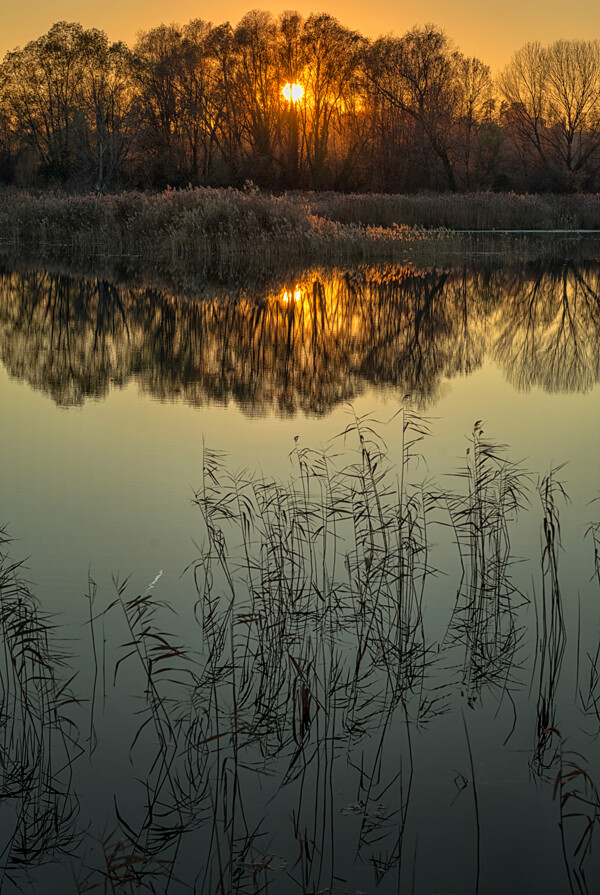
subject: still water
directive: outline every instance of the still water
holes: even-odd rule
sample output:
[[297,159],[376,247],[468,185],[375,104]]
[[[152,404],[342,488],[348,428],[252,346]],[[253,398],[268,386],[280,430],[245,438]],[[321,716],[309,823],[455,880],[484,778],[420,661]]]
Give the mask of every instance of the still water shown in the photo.
[[600,884],[599,837],[600,625],[600,500],[600,266],[566,259],[540,265],[507,261],[422,270],[412,264],[337,270],[314,269],[256,287],[206,283],[185,295],[35,270],[0,274],[1,525],[5,525],[3,596],[2,891],[233,892],[472,893],[597,891]]

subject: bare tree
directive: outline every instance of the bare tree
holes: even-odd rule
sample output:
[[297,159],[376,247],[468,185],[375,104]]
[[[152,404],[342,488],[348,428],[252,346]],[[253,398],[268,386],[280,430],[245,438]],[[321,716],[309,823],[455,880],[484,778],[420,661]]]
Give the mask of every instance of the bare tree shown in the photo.
[[5,81],[4,100],[16,135],[35,149],[42,165],[51,177],[66,178],[75,171],[78,145],[78,100],[85,69],[86,33],[80,24],[60,22],[51,27],[47,34],[6,55],[2,68]]
[[494,106],[492,81],[489,67],[476,57],[459,56],[456,61],[457,92],[458,142],[457,152],[461,157],[464,168],[465,185],[469,190],[472,186],[472,171],[473,149],[482,125],[490,122]]
[[200,182],[210,178],[215,151],[218,145],[217,132],[223,112],[218,66],[213,54],[213,26],[197,18],[182,28],[182,63],[180,71],[181,114],[182,118],[181,127],[189,149],[191,174],[194,182]]
[[[212,70],[212,96],[213,112],[211,118],[211,142],[217,147],[228,178],[237,180],[241,173],[241,152],[245,123],[244,109],[238,105],[238,61],[239,53],[235,43],[233,30],[230,24],[226,23],[212,28],[207,43],[207,52],[211,60]],[[213,156],[211,152],[210,164],[212,169]]]
[[279,135],[279,129],[282,107],[280,91],[284,83],[277,59],[277,25],[271,14],[263,11],[254,10],[245,15],[234,30],[234,40],[237,53],[237,76],[235,80],[235,100],[243,122],[244,149],[247,157],[253,161],[255,170],[260,180],[271,181],[275,173],[274,163]]
[[[302,42],[304,20],[297,11],[286,11],[280,15],[278,21],[277,62],[283,81],[290,84],[297,84],[301,78],[301,73],[304,68],[304,52]],[[282,145],[280,155],[282,167],[282,180],[285,185],[297,188],[300,184],[300,172],[303,165],[303,141],[300,140],[298,110],[290,94],[287,111],[284,108],[281,132]],[[284,123],[287,118],[287,129]]]
[[332,127],[337,123],[339,132],[342,116],[351,110],[353,96],[357,87],[357,74],[362,44],[360,36],[341,25],[335,18],[326,14],[310,15],[304,26],[301,40],[306,65],[302,76],[305,90],[301,111],[308,164],[310,169],[312,186],[318,187],[323,185],[328,154],[331,145]]
[[80,106],[86,120],[84,153],[86,166],[96,191],[103,191],[118,174],[135,138],[138,120],[136,95],[132,83],[134,64],[133,54],[122,42],[110,45],[104,32],[86,32],[86,70],[80,86]]
[[6,56],[2,68],[4,106],[16,138],[34,149],[40,164],[49,177],[63,179],[78,177],[102,190],[116,175],[133,138],[135,97],[132,87],[132,54],[123,43],[110,44],[105,33],[96,29],[85,30],[77,23],[58,22],[43,36]]
[[551,45],[546,52],[546,73],[548,97],[548,140],[553,149],[553,153],[564,172],[567,188],[574,189],[582,185],[586,167],[600,145],[600,41],[560,40]]
[[141,136],[144,153],[153,166],[150,175],[151,179],[165,179],[169,181],[174,177],[185,177],[185,151],[184,144],[181,82],[183,61],[181,28],[176,25],[162,25],[139,34],[134,50],[138,62],[137,71],[137,85],[139,93],[143,127]]
[[559,40],[545,49],[538,43],[528,43],[517,52],[500,77],[498,86],[505,105],[505,119],[525,165],[535,163],[547,174],[549,186],[558,178],[561,185],[569,189],[576,189],[583,184],[600,146],[600,45],[598,41],[571,41]]
[[457,68],[460,57],[444,32],[429,24],[422,28],[414,28],[401,38],[382,38],[375,44],[379,60],[378,68],[370,72],[375,88],[403,113],[411,117],[421,129],[433,151],[442,164],[449,188],[453,191],[457,189],[452,148],[459,97]]

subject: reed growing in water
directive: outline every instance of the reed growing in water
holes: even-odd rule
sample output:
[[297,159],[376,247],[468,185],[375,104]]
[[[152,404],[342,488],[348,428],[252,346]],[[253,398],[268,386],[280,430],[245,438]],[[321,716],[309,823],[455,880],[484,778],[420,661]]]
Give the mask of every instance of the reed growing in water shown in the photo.
[[344,224],[358,224],[388,228],[397,225],[412,227],[437,228],[441,227],[459,231],[516,230],[552,231],[565,230],[600,230],[600,197],[596,195],[564,195],[550,194],[532,195],[477,193],[459,195],[434,193],[410,195],[325,193],[310,195],[310,205],[315,213]]
[[0,242],[4,251],[35,251],[39,258],[76,260],[94,257],[140,257],[152,270],[156,264],[190,263],[200,270],[210,271],[220,267],[263,267],[292,260],[335,261],[392,257],[415,240],[426,238],[418,230],[405,227],[381,228],[352,223],[343,224],[313,213],[308,203],[298,196],[272,197],[253,188],[244,190],[200,188],[156,194],[128,193],[104,196],[93,195],[71,196],[44,193],[34,196],[10,190],[0,195]]
[[[0,544],[2,793],[22,805],[2,860],[7,880],[18,889],[35,863],[73,856],[76,891],[163,892],[244,893],[337,890],[339,877],[385,891],[403,890],[416,873],[406,843],[416,810],[415,777],[436,773],[432,763],[424,765],[413,742],[429,727],[462,715],[466,745],[444,737],[434,756],[449,750],[464,770],[453,772],[458,793],[467,788],[473,794],[474,827],[461,820],[469,869],[479,890],[490,805],[478,787],[476,717],[463,710],[499,713],[506,703],[515,715],[506,743],[518,720],[530,737],[529,761],[541,784],[553,782],[568,881],[579,885],[593,861],[591,838],[600,818],[598,790],[591,771],[562,735],[566,711],[561,703],[568,628],[558,565],[562,487],[555,469],[540,481],[542,547],[537,562],[542,594],[532,658],[525,651],[530,600],[513,581],[514,527],[533,493],[532,479],[475,423],[456,487],[443,487],[416,472],[428,421],[406,410],[396,418],[401,463],[394,465],[372,419],[353,416],[330,448],[317,451],[294,444],[290,456],[292,475],[286,484],[249,471],[232,472],[222,454],[204,447],[194,501],[199,513],[198,554],[193,564],[193,622],[182,631],[172,605],[149,588],[136,594],[126,581],[115,581],[116,595],[102,607],[91,578],[87,595],[93,671],[89,704],[77,703],[69,688],[68,657],[59,648],[55,621],[45,615]],[[108,735],[100,695],[111,676],[116,685],[130,687],[138,701],[124,770],[136,778],[138,799],[125,798],[123,776],[115,778],[113,825],[87,830],[78,822],[73,773],[85,753],[93,766],[103,751],[119,751]],[[436,569],[433,530],[447,532],[454,547],[458,587],[441,591],[448,624],[440,635],[432,633],[428,590],[442,570]],[[593,690],[598,679],[598,654],[591,653],[591,694],[582,702],[583,716],[597,724]],[[530,707],[524,667],[533,660]],[[116,624],[122,635],[105,651],[106,640]],[[589,534],[596,548],[598,527],[592,523]]]

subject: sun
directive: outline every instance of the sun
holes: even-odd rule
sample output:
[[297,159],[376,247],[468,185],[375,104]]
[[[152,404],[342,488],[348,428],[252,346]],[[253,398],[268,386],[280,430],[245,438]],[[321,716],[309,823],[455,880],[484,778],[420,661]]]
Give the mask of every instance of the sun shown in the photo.
[[289,102],[295,103],[300,101],[304,95],[304,88],[300,84],[287,82],[282,89],[282,93],[286,100]]

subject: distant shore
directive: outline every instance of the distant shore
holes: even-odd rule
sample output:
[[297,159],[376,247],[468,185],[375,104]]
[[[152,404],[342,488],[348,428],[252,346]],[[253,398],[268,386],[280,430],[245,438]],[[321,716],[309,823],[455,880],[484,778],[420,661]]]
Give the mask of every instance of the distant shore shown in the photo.
[[398,259],[425,254],[431,261],[448,253],[468,252],[473,240],[488,237],[489,249],[493,251],[499,239],[551,234],[575,239],[600,232],[600,197],[596,195],[434,194],[398,195],[321,193],[293,193],[275,196],[254,188],[244,190],[202,188],[158,193],[125,192],[113,195],[71,195],[47,192],[31,193],[10,189],[0,193],[0,249],[3,254],[32,256],[41,261],[84,263],[89,260],[127,260],[139,268],[185,266],[209,273],[224,267],[246,271],[280,264],[341,263]]

